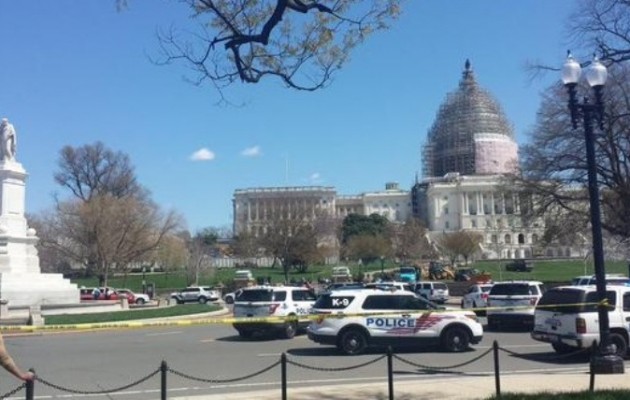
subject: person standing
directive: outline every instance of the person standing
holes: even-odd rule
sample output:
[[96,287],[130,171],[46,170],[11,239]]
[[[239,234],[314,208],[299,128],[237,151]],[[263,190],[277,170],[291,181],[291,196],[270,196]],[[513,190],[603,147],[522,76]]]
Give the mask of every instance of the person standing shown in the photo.
[[23,372],[15,363],[13,359],[6,350],[3,339],[0,333],[0,365],[6,370],[12,374],[19,379],[25,381],[30,381],[34,379],[35,375],[31,372]]

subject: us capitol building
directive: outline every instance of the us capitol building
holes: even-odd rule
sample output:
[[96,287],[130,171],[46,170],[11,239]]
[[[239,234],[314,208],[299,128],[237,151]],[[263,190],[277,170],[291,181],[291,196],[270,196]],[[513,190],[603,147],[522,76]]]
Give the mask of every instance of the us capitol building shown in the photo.
[[544,231],[543,223],[539,220],[526,222],[521,216],[522,196],[510,187],[505,177],[518,172],[518,148],[513,131],[499,104],[488,91],[478,85],[470,63],[467,59],[458,88],[446,96],[427,135],[427,141],[422,150],[424,175],[422,179],[416,178],[412,188],[402,190],[397,183],[386,183],[384,191],[368,192],[350,196],[338,195],[335,188],[321,186],[256,188],[235,190],[233,199],[234,235],[247,231],[256,235],[264,234],[267,221],[278,207],[285,207],[287,213],[306,212],[314,217],[325,214],[341,220],[350,213],[368,215],[377,213],[396,223],[402,223],[412,216],[421,219],[428,230],[430,241],[444,233],[459,231],[477,232],[484,237],[478,258],[529,258],[535,255],[556,256],[572,256],[577,251],[567,246],[540,249],[537,244]]

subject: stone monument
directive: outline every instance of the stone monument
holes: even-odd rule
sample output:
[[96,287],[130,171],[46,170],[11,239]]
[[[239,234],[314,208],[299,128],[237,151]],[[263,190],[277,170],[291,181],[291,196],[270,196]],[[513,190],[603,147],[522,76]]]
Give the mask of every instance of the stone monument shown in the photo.
[[80,303],[79,289],[61,274],[45,274],[41,273],[36,245],[38,238],[34,229],[30,228],[24,215],[25,209],[25,193],[27,173],[22,166],[16,159],[17,137],[14,126],[4,117],[0,123],[0,298],[7,300],[9,307],[40,305],[54,305]]

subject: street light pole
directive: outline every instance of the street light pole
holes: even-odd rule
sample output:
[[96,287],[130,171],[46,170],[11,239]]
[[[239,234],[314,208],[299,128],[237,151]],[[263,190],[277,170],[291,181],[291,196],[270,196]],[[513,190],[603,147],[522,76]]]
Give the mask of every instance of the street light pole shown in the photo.
[[615,354],[615,350],[610,340],[610,333],[606,291],[605,266],[603,247],[599,192],[597,177],[595,150],[594,120],[598,122],[599,129],[603,129],[604,106],[602,93],[607,77],[607,69],[595,58],[586,73],[586,78],[595,95],[595,103],[591,103],[586,96],[581,103],[577,98],[577,86],[581,73],[581,67],[569,53],[562,71],[562,80],[569,93],[568,105],[571,115],[573,130],[578,128],[578,119],[582,117],[585,139],[587,161],[588,185],[593,246],[593,255],[598,303],[598,315],[600,335],[600,343],[596,354],[592,358],[591,363],[594,374],[603,374],[624,373],[624,366],[623,359]]

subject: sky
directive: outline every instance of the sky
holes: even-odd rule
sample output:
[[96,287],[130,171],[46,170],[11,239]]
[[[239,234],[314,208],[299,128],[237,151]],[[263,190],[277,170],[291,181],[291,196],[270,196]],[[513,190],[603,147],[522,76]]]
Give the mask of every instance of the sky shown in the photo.
[[457,88],[466,59],[470,59],[477,81],[497,99],[514,127],[518,144],[526,143],[536,118],[542,91],[558,78],[552,74],[533,80],[525,65],[533,60],[560,67],[570,43],[564,26],[578,3],[572,0],[406,0],[402,14],[389,31],[379,32],[354,51],[350,60],[327,89],[315,92],[293,91],[272,79],[256,85],[236,83],[225,93],[240,106],[218,105],[219,96],[211,86],[194,86],[184,78],[192,76],[184,64],[158,66],[150,61],[160,50],[155,32],[160,28],[193,26],[189,10],[177,0],[128,0],[129,8],[119,13],[113,0],[62,0],[36,1],[0,0],[0,118],[8,117],[18,134],[17,158],[29,175],[26,188],[26,212],[35,214],[53,206],[53,195],[68,196],[67,191],[55,184],[53,177],[62,146],[82,146],[100,141],[113,150],[129,154],[140,183],[150,190],[154,200],[165,209],[180,212],[192,232],[208,227],[232,227],[232,196],[236,189],[284,186],[334,186],[340,195],[383,190],[386,182],[397,182],[407,190],[421,171],[421,147],[447,93]]

